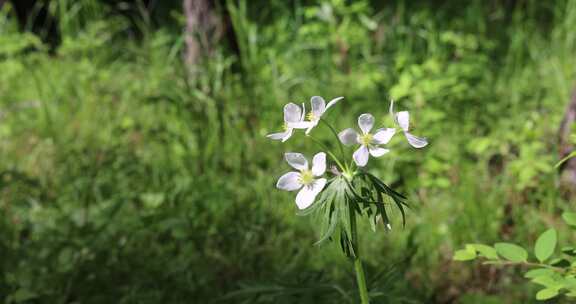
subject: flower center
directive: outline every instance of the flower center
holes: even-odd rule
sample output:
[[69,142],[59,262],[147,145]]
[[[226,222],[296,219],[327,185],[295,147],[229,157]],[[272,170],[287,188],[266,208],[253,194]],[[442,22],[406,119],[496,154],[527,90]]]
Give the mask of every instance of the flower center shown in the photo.
[[312,112],[311,112],[307,114],[307,118],[309,121],[313,121],[317,119],[317,116]]
[[313,183],[314,181],[314,177],[311,171],[309,170],[302,170],[300,176],[299,182],[304,185],[309,185]]
[[282,128],[284,131],[288,131],[288,127],[289,128],[287,123],[285,121],[282,126]]
[[361,144],[367,146],[371,143],[373,139],[373,135],[369,133],[365,134],[363,134],[360,138],[360,140]]

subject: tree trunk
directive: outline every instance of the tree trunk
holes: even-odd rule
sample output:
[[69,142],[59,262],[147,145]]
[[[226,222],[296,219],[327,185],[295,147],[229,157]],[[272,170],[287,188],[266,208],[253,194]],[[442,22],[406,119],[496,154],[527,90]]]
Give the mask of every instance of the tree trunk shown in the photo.
[[201,58],[210,54],[214,45],[220,37],[222,32],[221,26],[210,0],[184,0],[183,5],[184,13],[186,18],[185,39],[186,46],[185,57],[185,61],[188,66],[193,69],[200,62]]
[[[567,108],[559,130],[559,156],[561,160],[576,149],[571,142],[571,135],[574,128],[574,124],[576,121],[576,87],[573,91],[571,99]],[[561,181],[561,187],[567,191],[567,194],[576,194],[576,157],[568,160],[560,167]]]

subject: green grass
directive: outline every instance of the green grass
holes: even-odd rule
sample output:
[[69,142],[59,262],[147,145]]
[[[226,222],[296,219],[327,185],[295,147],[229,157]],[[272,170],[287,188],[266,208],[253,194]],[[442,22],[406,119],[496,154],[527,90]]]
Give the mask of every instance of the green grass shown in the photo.
[[[360,223],[360,242],[366,257],[368,284],[376,303],[442,303],[456,298],[461,303],[530,303],[535,289],[508,271],[452,262],[452,252],[467,242],[491,243],[500,240],[531,244],[544,227],[556,225],[561,210],[570,209],[556,188],[555,135],[574,82],[576,61],[576,5],[574,1],[525,1],[511,8],[476,0],[456,10],[453,5],[417,4],[405,1],[378,7],[361,0],[349,5],[337,0],[323,2],[333,8],[331,15],[318,4],[276,1],[267,6],[226,1],[240,50],[238,55],[223,43],[202,66],[198,78],[188,75],[181,61],[182,44],[177,17],[170,26],[152,26],[143,16],[138,29],[143,35],[133,38],[128,20],[94,1],[76,1],[77,8],[62,11],[63,44],[51,55],[32,34],[18,32],[7,8],[0,15],[0,297],[7,302],[157,303],[194,302],[353,303],[357,297],[352,266],[342,255],[336,243],[314,248],[318,236],[314,218],[297,216],[292,195],[274,189],[276,179],[287,169],[282,160],[283,150],[302,151],[310,155],[317,149],[300,134],[283,145],[265,139],[265,135],[281,128],[281,106],[290,101],[307,102],[311,95],[347,97],[327,116],[339,129],[354,126],[357,115],[367,111],[388,123],[388,101],[393,97],[400,108],[410,110],[415,122],[415,134],[428,136],[431,145],[424,150],[410,151],[399,138],[390,145],[393,152],[373,164],[372,171],[408,195],[412,207],[404,230],[397,214],[393,231],[372,233],[366,223]],[[561,240],[574,240],[568,231],[558,226]],[[317,129],[318,137],[329,139],[330,133]]]

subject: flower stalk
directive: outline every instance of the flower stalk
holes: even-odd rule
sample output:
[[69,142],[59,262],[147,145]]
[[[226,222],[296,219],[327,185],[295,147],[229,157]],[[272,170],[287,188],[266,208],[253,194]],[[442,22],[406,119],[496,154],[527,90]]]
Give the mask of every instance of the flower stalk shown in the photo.
[[349,203],[349,211],[351,231],[351,239],[353,248],[355,253],[353,257],[354,268],[356,275],[357,286],[361,301],[362,304],[369,304],[369,298],[364,271],[360,254],[358,239],[357,231],[356,218],[356,213],[352,205]]

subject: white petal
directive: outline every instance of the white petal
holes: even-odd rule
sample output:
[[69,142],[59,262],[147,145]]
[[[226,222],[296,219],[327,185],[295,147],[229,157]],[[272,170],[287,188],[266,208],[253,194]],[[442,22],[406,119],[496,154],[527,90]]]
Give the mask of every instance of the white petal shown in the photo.
[[425,147],[428,143],[426,138],[420,137],[415,136],[408,132],[404,132],[405,135],[410,145],[414,147],[415,148],[421,148]]
[[284,132],[274,133],[266,135],[266,137],[271,139],[274,140],[280,140],[284,138],[286,136],[287,132],[288,131]]
[[295,153],[287,152],[289,153],[285,153],[285,158],[289,165],[296,169],[301,170],[309,169],[308,168],[308,163],[305,157],[300,153]]
[[313,158],[312,163],[312,172],[314,176],[319,176],[323,175],[326,169],[326,153],[322,152],[318,152]]
[[375,146],[371,146],[370,148],[369,146],[369,153],[374,157],[380,157],[385,154],[389,152],[389,149],[387,149]]
[[299,181],[300,177],[300,173],[296,172],[288,172],[280,177],[277,183],[276,187],[279,189],[289,191],[294,191],[299,189],[303,186],[302,185]]
[[349,128],[342,131],[338,134],[338,136],[340,140],[343,144],[348,146],[350,145],[357,144],[358,142],[358,134],[354,129],[350,128]]
[[385,144],[389,142],[393,136],[395,134],[396,130],[395,128],[383,128],[376,130],[374,135],[373,136],[373,140],[375,144]]
[[282,138],[282,142],[285,142],[286,141],[292,136],[293,132],[293,128],[288,128],[285,133],[284,137]]
[[293,103],[289,103],[285,105],[284,110],[284,121],[287,122],[296,122],[300,121],[301,116],[302,112],[299,106]]
[[326,183],[326,178],[322,178],[316,180],[312,185],[305,186],[301,189],[297,195],[296,199],[296,203],[299,209],[304,209],[310,206],[313,202],[318,193],[320,193],[324,187]]
[[353,155],[353,158],[356,164],[361,167],[364,167],[367,163],[369,156],[369,152],[367,147],[363,145],[355,151]]
[[314,115],[318,117],[321,116],[324,112],[326,108],[325,100],[322,97],[318,96],[313,96],[310,101],[311,103],[312,108],[311,110]]
[[306,129],[313,125],[313,123],[308,121],[301,121],[297,122],[291,122],[287,123],[287,125],[289,128],[302,129]]
[[358,124],[360,128],[363,132],[365,134],[369,132],[372,128],[374,124],[374,116],[368,113],[363,113],[365,114],[361,114],[358,119]]
[[345,97],[339,97],[332,99],[326,106],[325,111],[326,111],[331,107],[336,104],[336,103],[344,98]]
[[396,120],[400,127],[403,131],[408,131],[409,127],[409,112],[407,111],[401,111],[396,114]]

